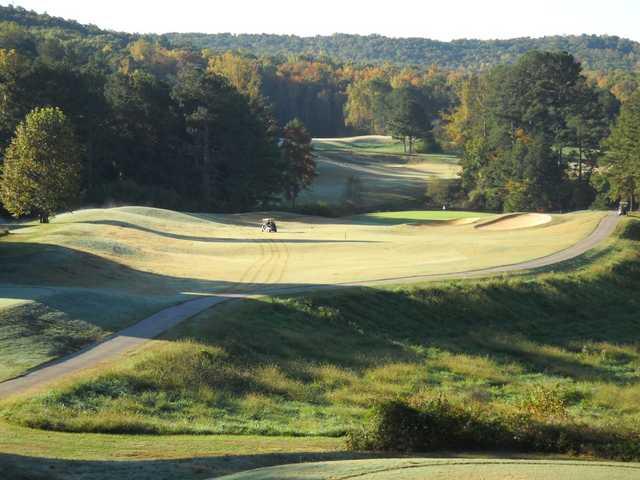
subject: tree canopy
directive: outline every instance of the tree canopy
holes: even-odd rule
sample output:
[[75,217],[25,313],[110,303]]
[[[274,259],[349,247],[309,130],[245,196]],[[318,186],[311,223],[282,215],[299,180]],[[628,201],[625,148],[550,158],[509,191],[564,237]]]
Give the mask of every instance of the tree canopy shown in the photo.
[[302,123],[299,119],[294,119],[287,124],[284,129],[281,148],[283,161],[285,191],[288,198],[294,207],[296,199],[301,191],[310,186],[316,175],[315,169],[316,165],[311,152],[311,137]]
[[612,200],[619,200],[630,201],[633,207],[636,198],[640,195],[640,89],[623,105],[618,119],[605,143],[607,151],[601,162],[605,175],[609,182],[611,187],[609,194]]
[[586,193],[588,178],[595,167],[595,161],[600,152],[599,143],[608,133],[608,127],[615,115],[617,103],[611,94],[587,83],[580,66],[568,53],[530,52],[522,57],[515,65],[496,67],[486,77],[468,79],[460,90],[460,105],[450,117],[449,132],[464,150],[462,180],[473,204],[480,207],[499,210],[546,210],[587,207],[596,192]]
[[50,216],[62,209],[67,208],[79,200],[80,186],[80,150],[69,121],[60,108],[35,108],[28,114],[23,122],[18,125],[15,135],[6,151],[0,187],[0,193],[4,206],[16,217],[32,214],[38,215],[42,223],[47,223]]

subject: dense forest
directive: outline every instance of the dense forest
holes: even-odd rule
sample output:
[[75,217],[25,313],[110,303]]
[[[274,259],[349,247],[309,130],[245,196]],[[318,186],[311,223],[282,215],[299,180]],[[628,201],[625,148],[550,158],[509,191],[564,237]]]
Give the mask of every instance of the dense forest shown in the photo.
[[445,42],[421,38],[392,38],[376,35],[365,36],[344,34],[336,34],[329,36],[301,37],[291,35],[243,34],[239,35],[223,34],[172,33],[164,36],[174,45],[182,47],[190,45],[215,51],[243,50],[259,55],[277,56],[300,55],[326,56],[344,62],[383,64],[388,63],[404,66],[436,64],[446,69],[457,69],[484,70],[499,64],[515,62],[521,55],[531,50],[566,51],[578,58],[586,68],[597,70],[634,69],[640,67],[640,43],[613,36],[584,35],[578,36],[555,36],[540,38],[520,38],[505,40],[481,40],[465,39]]
[[[234,34],[171,33],[162,35],[151,35],[147,37],[166,46],[219,52],[232,51],[245,51],[257,56],[294,56],[303,55],[317,58],[328,57],[340,62],[367,64],[380,64],[389,63],[401,66],[427,66],[435,64],[444,69],[484,70],[500,64],[513,63],[523,54],[531,50],[566,51],[578,59],[586,70],[612,71],[617,70],[637,70],[640,66],[640,43],[614,36],[585,35],[575,36],[554,36],[539,38],[520,38],[504,40],[485,40],[463,39],[445,42],[421,38],[390,38],[378,35],[367,36],[344,34],[336,34],[329,36],[301,37],[289,35],[253,34]],[[85,36],[99,37],[122,45],[137,39],[138,35],[103,31],[96,27],[12,7],[0,7],[0,21],[12,21],[30,28],[63,30]]]
[[[303,40],[296,37],[207,35],[138,35],[113,32],[12,7],[0,7],[0,154],[12,158],[11,169],[39,162],[34,155],[27,161],[15,152],[31,152],[30,142],[41,134],[26,127],[54,119],[77,140],[81,173],[78,196],[85,205],[124,202],[203,211],[236,211],[268,206],[296,192],[313,176],[307,165],[300,166],[289,152],[306,152],[306,147],[292,144],[297,139],[371,133],[391,135],[404,141],[407,152],[447,150],[462,154],[463,174],[448,193],[450,200],[466,207],[496,210],[584,208],[597,201],[602,206],[615,199],[633,197],[639,184],[626,167],[616,170],[623,158],[631,166],[630,153],[607,143],[609,135],[621,142],[630,133],[613,130],[622,103],[622,118],[633,118],[640,77],[638,69],[639,44],[613,37],[558,37],[534,40],[434,42],[422,39],[391,39],[342,35]],[[306,48],[315,41],[328,47]],[[38,111],[43,107],[54,107],[55,111]],[[7,190],[5,198],[15,200]]]

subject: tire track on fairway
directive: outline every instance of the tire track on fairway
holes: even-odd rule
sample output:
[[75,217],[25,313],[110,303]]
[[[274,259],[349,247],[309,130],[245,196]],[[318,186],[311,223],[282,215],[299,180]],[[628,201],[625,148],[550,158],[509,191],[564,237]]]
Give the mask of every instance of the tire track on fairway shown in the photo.
[[282,247],[283,253],[283,260],[281,264],[281,269],[279,274],[277,278],[273,283],[280,283],[284,277],[286,273],[290,259],[290,251],[287,243],[278,241],[276,242]]
[[[238,281],[234,282],[234,284],[226,293],[240,292],[254,285],[254,282],[261,269],[263,264],[268,261],[268,259],[264,245],[259,239],[251,239],[250,242],[258,245],[260,253],[257,260],[252,263],[245,271]],[[248,277],[250,279],[245,282]]]
[[268,239],[274,251],[275,259],[271,267],[268,275],[264,282],[266,284],[278,284],[283,278],[289,256],[287,248],[285,243],[274,239]]
[[[251,288],[259,285],[259,283],[266,283],[273,267],[273,265],[276,260],[276,253],[273,248],[271,244],[271,240],[267,238],[267,241],[261,244],[267,252],[264,262],[260,264],[259,268],[255,272],[249,283],[243,286],[243,291],[250,290]],[[265,277],[261,277],[265,279],[258,282],[262,275],[265,275],[265,271],[267,272]]]
[[360,286],[372,286],[390,284],[411,283],[440,280],[477,278],[499,274],[528,271],[550,266],[578,257],[605,240],[612,234],[621,219],[611,212],[603,218],[591,234],[567,249],[542,257],[524,262],[481,269],[444,274],[428,274],[370,280],[362,280],[333,284],[309,284],[290,286],[283,285],[261,286],[255,283],[263,270],[269,265],[268,280],[275,271],[274,278],[281,279],[284,274],[286,259],[279,274],[274,242],[269,241],[270,247],[260,260],[254,263],[256,269],[249,275],[251,283],[246,285],[247,291],[205,296],[163,310],[123,330],[112,335],[100,343],[89,346],[73,354],[33,370],[20,377],[0,383],[0,398],[25,393],[86,369],[110,362],[122,355],[135,349],[184,321],[208,309],[230,300],[252,298],[264,295],[305,293],[310,291]]

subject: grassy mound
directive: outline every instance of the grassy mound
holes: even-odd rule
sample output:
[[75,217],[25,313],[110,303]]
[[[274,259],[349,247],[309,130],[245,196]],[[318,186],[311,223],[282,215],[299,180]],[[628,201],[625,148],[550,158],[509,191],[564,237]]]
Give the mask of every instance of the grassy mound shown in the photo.
[[446,397],[451,403],[477,406],[483,410],[517,415],[531,408],[540,392],[552,392],[562,411],[540,407],[541,420],[556,425],[586,425],[606,431],[633,431],[640,421],[640,353],[638,349],[640,262],[637,222],[629,221],[617,240],[589,254],[578,269],[529,277],[501,278],[392,289],[353,289],[337,292],[246,301],[199,315],[144,351],[97,377],[82,379],[41,396],[2,407],[5,419],[30,427],[83,432],[206,433],[248,433],[278,435],[342,435],[363,425],[373,404],[398,399],[416,403]]

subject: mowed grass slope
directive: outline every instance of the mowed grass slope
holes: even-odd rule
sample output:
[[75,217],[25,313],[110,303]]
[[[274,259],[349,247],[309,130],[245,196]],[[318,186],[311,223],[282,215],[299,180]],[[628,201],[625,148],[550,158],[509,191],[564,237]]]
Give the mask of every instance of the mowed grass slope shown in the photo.
[[473,405],[498,414],[517,415],[528,412],[559,428],[596,428],[632,435],[640,426],[640,368],[638,299],[635,293],[640,285],[640,229],[637,221],[628,221],[615,239],[564,270],[530,277],[510,277],[383,289],[360,288],[328,293],[266,298],[227,305],[193,318],[117,366],[89,378],[78,379],[45,394],[4,406],[3,415],[7,421],[38,428],[85,432],[208,433],[341,436],[365,422],[372,404],[398,398],[416,402],[443,397],[459,405]]
[[80,288],[48,287],[44,288],[19,286],[8,287],[0,286],[0,363],[0,381],[19,375],[33,367],[75,351],[92,342],[100,340],[114,331],[119,330],[177,301],[172,297],[128,294],[124,291],[116,291]]
[[591,232],[602,216],[596,212],[553,217],[555,221],[542,228],[514,230],[506,233],[477,231],[473,225],[458,225],[445,221],[469,215],[458,212],[414,212],[331,219],[276,213],[280,226],[278,235],[261,234],[258,227],[261,218],[273,212],[236,215],[201,215],[138,207],[124,207],[80,211],[57,216],[50,225],[27,225],[0,239],[0,380],[17,375],[32,367],[78,349],[170,305],[216,292],[249,291],[273,285],[319,285],[394,277],[460,271],[531,259],[568,247]]

